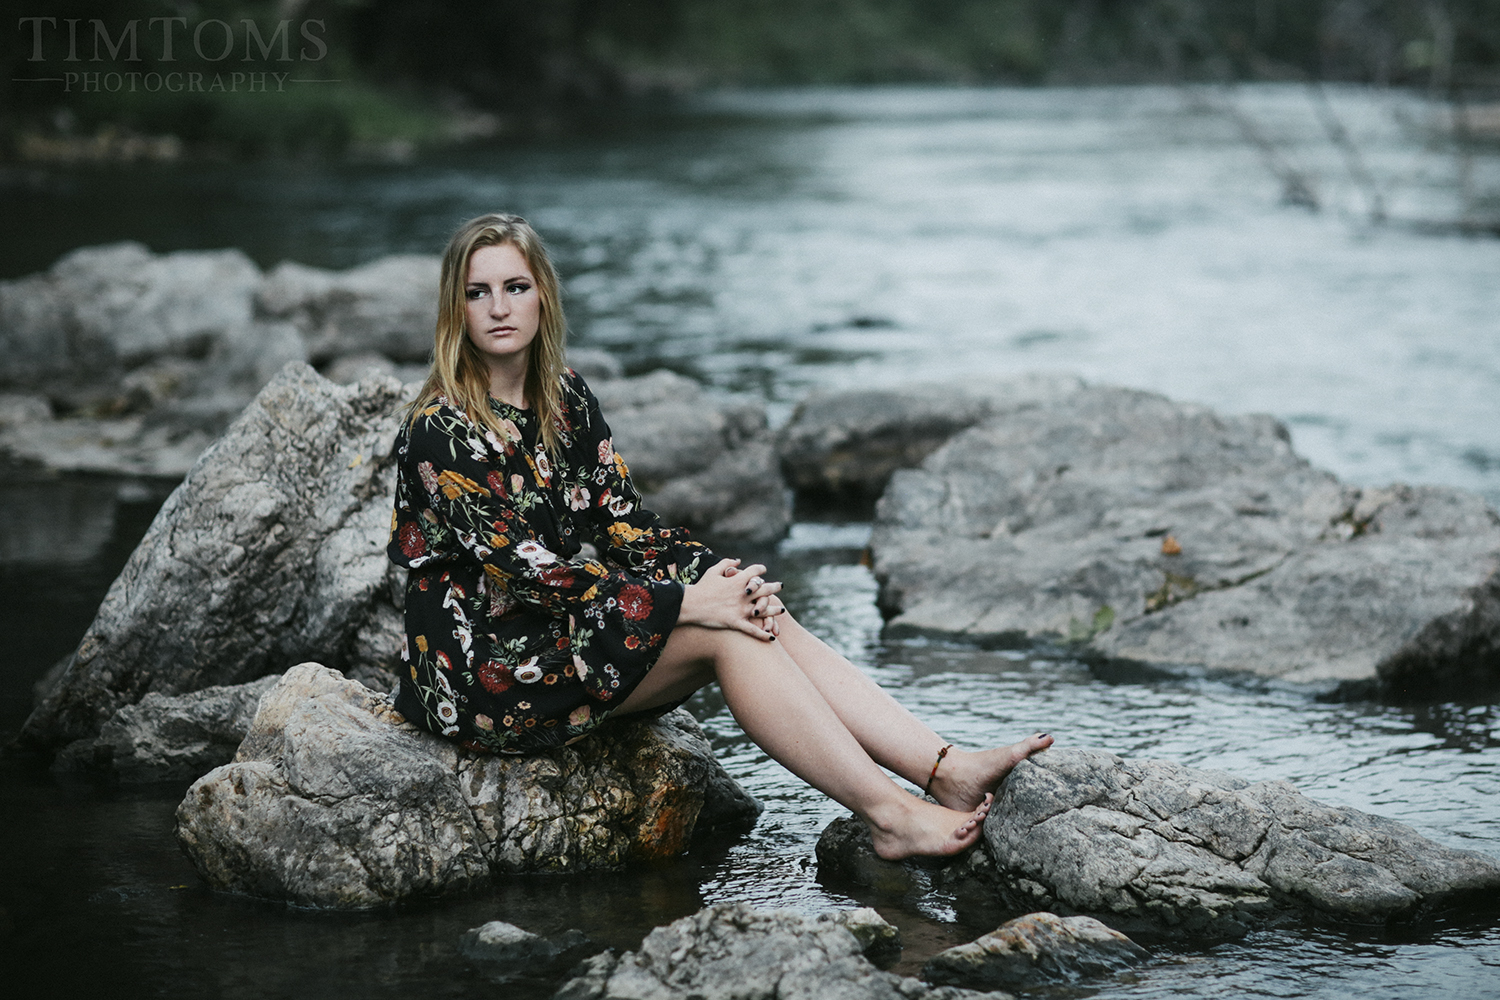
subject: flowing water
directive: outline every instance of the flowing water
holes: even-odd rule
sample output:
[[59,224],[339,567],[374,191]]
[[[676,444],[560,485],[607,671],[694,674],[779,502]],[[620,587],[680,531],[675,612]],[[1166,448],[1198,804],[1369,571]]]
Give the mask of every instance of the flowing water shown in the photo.
[[[668,114],[627,117],[586,133],[387,166],[185,167],[0,176],[0,203],[14,223],[0,239],[0,274],[29,273],[75,245],[136,237],[157,250],[240,245],[266,267],[283,258],[340,268],[395,251],[435,252],[458,220],[497,207],[526,213],[555,243],[577,339],[618,352],[634,371],[668,364],[720,389],[765,399],[778,422],[809,389],[993,376],[1045,367],[1154,390],[1235,412],[1266,410],[1289,422],[1300,452],[1356,483],[1429,482],[1463,486],[1500,501],[1500,241],[1451,229],[1494,210],[1495,152],[1464,159],[1432,129],[1433,110],[1409,95],[1335,90],[1330,107],[1353,138],[1357,170],[1322,123],[1314,96],[1297,87],[1227,91],[1152,89],[799,91],[710,97]],[[574,926],[617,948],[707,903],[741,900],[809,909],[869,902],[904,929],[907,972],[935,950],[993,928],[1006,912],[934,893],[891,898],[820,881],[811,850],[821,828],[842,811],[764,759],[710,692],[693,701],[727,767],[769,806],[753,833],[654,867],[585,878],[524,878],[450,899],[361,916],[312,913],[205,892],[170,834],[181,785],[128,791],[56,779],[29,757],[0,758],[1,953],[7,982],[31,991],[88,989],[112,996],[457,996],[496,990],[456,952],[462,930],[499,917],[542,932]],[[871,575],[858,561],[867,525],[800,522],[772,557],[802,618],[956,743],[979,746],[1047,728],[1064,744],[1290,780],[1312,797],[1395,817],[1441,843],[1500,856],[1500,708],[1491,695],[1435,704],[1327,703],[1285,686],[1106,674],[1045,654],[882,640]],[[1394,931],[1302,926],[1207,948],[1152,942],[1153,961],[1129,975],[1050,993],[1059,996],[1489,997],[1500,993],[1500,931],[1490,919],[1454,916]],[[12,640],[0,669],[0,732],[18,728],[37,675],[73,644],[161,497],[160,483],[31,479],[4,482],[0,623]],[[1303,177],[1321,212],[1282,202],[1289,171]],[[547,995],[535,983],[501,995]]]

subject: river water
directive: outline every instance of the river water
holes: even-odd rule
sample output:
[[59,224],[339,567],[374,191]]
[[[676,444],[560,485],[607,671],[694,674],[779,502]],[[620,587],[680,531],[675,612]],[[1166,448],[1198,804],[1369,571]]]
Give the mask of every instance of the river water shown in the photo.
[[[1355,483],[1426,482],[1465,486],[1500,504],[1500,240],[1454,230],[1496,210],[1497,155],[1456,156],[1419,98],[1364,90],[1333,90],[1328,106],[1354,142],[1335,144],[1314,95],[1298,87],[1235,89],[797,91],[709,96],[670,113],[631,116],[547,139],[390,165],[212,166],[0,175],[0,203],[14,223],[0,238],[0,274],[29,273],[76,245],[137,237],[156,250],[239,245],[266,267],[284,258],[340,268],[395,251],[436,252],[458,220],[497,207],[526,213],[556,246],[577,341],[614,350],[637,372],[667,364],[719,389],[764,399],[778,422],[809,389],[987,377],[1035,369],[1068,370],[1238,412],[1266,410],[1289,422],[1298,451]],[[57,780],[28,757],[0,758],[1,845],[8,872],[0,891],[0,946],[9,981],[29,989],[90,989],[118,996],[458,996],[493,989],[455,950],[463,929],[500,917],[542,932],[575,926],[616,947],[632,947],[649,928],[713,902],[741,900],[809,909],[870,902],[904,929],[909,972],[930,952],[993,928],[1008,913],[934,893],[894,899],[821,882],[811,852],[819,830],[841,811],[762,757],[710,692],[692,703],[727,766],[769,806],[753,833],[660,866],[586,878],[532,878],[387,913],[333,916],[216,895],[203,891],[170,835],[181,786],[128,791]],[[802,617],[956,743],[980,746],[1046,728],[1066,744],[1291,780],[1313,797],[1395,817],[1441,843],[1500,856],[1500,705],[1492,695],[1435,704],[1321,703],[1300,689],[1106,674],[1037,652],[998,652],[881,639],[870,575],[858,560],[869,526],[802,521],[772,557]],[[1207,948],[1158,943],[1143,969],[1056,996],[1490,997],[1500,991],[1500,931],[1493,919],[1453,916],[1395,931],[1307,926]],[[90,481],[39,484],[9,480],[0,499],[12,523],[65,510],[108,541],[45,575],[27,561],[0,571],[0,624],[13,639],[0,670],[0,732],[16,731],[40,670],[72,646],[161,496],[161,484]],[[1302,176],[1320,211],[1284,202],[1288,173]],[[535,984],[502,995],[547,995]]]

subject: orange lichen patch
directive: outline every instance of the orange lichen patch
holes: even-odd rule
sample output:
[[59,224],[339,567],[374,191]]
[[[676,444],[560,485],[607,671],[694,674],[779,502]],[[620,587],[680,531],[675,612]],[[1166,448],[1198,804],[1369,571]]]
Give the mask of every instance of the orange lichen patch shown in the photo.
[[639,824],[631,845],[631,854],[638,859],[656,859],[673,857],[683,852],[687,847],[704,801],[703,790],[672,784],[656,788],[642,805]]
[[1167,534],[1163,539],[1161,546],[1161,554],[1168,556],[1175,556],[1182,554],[1182,548],[1180,544],[1173,535]]

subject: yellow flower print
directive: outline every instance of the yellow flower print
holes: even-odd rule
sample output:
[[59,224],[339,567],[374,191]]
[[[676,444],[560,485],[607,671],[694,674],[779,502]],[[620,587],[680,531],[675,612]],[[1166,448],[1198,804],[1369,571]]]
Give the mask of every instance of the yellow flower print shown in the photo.
[[615,452],[613,458],[616,471],[621,478],[625,478],[629,476],[629,471],[628,467],[619,453]]
[[624,545],[634,541],[647,534],[647,530],[634,527],[624,522],[615,522],[607,529],[609,536],[619,545]]
[[438,477],[439,486],[446,497],[452,501],[464,493],[477,493],[484,496],[491,496],[490,491],[480,486],[475,482],[451,470],[444,470]]
[[419,635],[415,637],[415,642],[419,650],[424,653],[428,651],[428,643],[425,635]]
[[512,575],[489,563],[484,563],[484,571],[487,577],[494,583],[498,585],[503,585],[512,578]]

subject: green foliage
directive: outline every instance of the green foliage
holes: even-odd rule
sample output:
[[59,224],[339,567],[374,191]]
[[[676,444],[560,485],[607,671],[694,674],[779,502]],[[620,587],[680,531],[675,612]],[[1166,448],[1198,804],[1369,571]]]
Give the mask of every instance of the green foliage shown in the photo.
[[[173,134],[193,143],[245,154],[341,150],[352,144],[398,139],[423,144],[446,135],[440,106],[467,104],[523,121],[549,109],[645,92],[721,85],[844,84],[923,81],[977,83],[1316,77],[1438,87],[1500,85],[1500,0],[737,0],[363,0],[57,0],[47,5],[45,58],[34,62],[34,26],[10,17],[11,39],[0,60],[0,129],[12,136],[24,130],[85,134],[106,125],[146,134]],[[24,81],[111,72],[202,74],[198,89],[90,88]],[[292,73],[278,91],[247,92],[226,75],[237,71]],[[181,17],[170,59],[163,50],[163,18]],[[312,23],[327,49],[322,54],[298,29]],[[134,59],[123,32],[136,21]],[[73,59],[67,42],[68,20],[76,21]],[[225,26],[233,33],[231,51],[221,55]],[[339,84],[291,83],[291,79],[339,79]],[[279,40],[275,28],[285,20],[291,30]],[[258,42],[242,24],[256,22]]]

